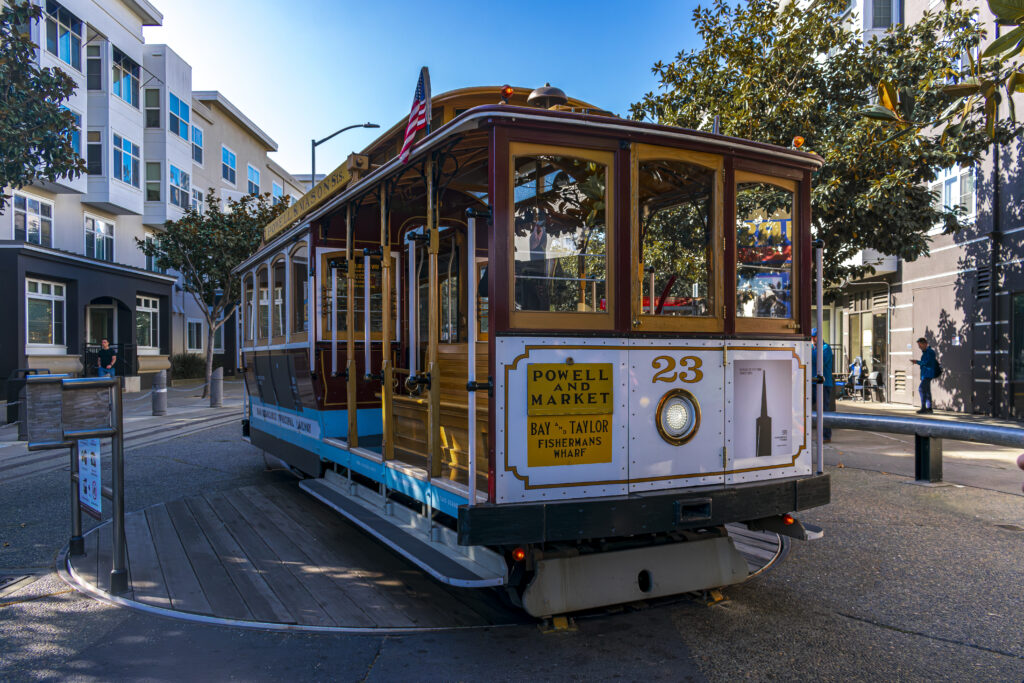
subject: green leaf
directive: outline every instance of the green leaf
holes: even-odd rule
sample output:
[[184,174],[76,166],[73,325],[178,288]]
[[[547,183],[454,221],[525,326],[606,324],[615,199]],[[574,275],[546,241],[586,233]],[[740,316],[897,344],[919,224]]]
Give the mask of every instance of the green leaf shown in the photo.
[[1017,69],[1009,76],[1006,82],[1006,86],[1009,92],[1024,92],[1024,73],[1019,69]]
[[1017,26],[1017,27],[1001,36],[991,43],[983,53],[983,58],[990,58],[999,55],[1022,40],[1024,37],[1024,26]]
[[946,85],[942,87],[942,92],[953,97],[963,97],[980,92],[981,85],[976,79],[970,78],[965,80],[960,83]]
[[1007,24],[1019,24],[1024,17],[1024,0],[987,0],[990,11],[999,18],[1002,23]]
[[856,112],[861,116],[872,119],[896,122],[900,122],[896,114],[885,107],[880,105],[871,105]]

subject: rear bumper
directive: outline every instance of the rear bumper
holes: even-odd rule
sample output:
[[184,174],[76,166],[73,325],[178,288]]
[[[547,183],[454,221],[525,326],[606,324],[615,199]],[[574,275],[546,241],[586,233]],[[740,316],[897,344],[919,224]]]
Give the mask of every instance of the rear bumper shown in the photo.
[[594,499],[537,503],[493,504],[459,507],[458,540],[461,545],[497,546],[631,536],[716,526],[732,522],[743,522],[825,505],[830,502],[830,479],[828,474],[725,486],[699,487]]

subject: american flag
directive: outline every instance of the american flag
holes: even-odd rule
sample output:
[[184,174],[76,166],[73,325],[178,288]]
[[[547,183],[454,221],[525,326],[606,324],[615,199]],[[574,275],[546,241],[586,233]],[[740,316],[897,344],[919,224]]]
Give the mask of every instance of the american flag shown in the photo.
[[403,145],[398,158],[403,164],[408,161],[415,135],[418,130],[427,128],[430,115],[431,104],[430,99],[430,82],[428,69],[424,66],[421,70],[405,134]]

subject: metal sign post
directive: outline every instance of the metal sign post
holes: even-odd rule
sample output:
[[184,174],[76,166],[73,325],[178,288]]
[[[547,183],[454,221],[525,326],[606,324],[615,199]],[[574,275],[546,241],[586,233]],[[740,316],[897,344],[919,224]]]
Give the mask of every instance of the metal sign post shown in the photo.
[[71,530],[69,552],[72,556],[85,554],[82,532],[82,501],[80,495],[79,441],[111,437],[112,474],[110,487],[96,485],[102,498],[112,501],[113,554],[110,590],[114,595],[128,591],[124,522],[124,464],[122,396],[120,382],[117,378],[71,378],[65,375],[38,375],[27,378],[26,392],[29,441],[29,450],[68,448],[70,456]]

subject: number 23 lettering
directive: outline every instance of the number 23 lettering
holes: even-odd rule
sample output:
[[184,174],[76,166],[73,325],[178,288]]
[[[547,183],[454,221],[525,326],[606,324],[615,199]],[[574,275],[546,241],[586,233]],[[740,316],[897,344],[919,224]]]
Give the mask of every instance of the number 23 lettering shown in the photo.
[[702,360],[698,357],[689,356],[680,358],[679,363],[679,371],[675,372],[676,360],[669,356],[658,356],[653,359],[652,368],[656,370],[651,382],[662,382],[671,383],[678,380],[687,383],[695,383],[700,381],[704,375],[701,370]]

